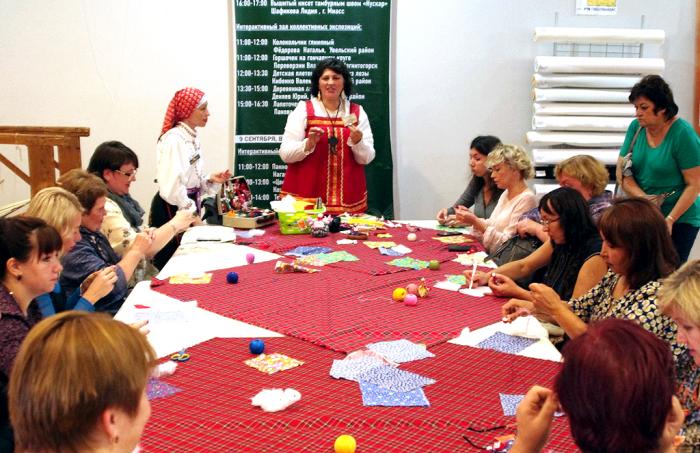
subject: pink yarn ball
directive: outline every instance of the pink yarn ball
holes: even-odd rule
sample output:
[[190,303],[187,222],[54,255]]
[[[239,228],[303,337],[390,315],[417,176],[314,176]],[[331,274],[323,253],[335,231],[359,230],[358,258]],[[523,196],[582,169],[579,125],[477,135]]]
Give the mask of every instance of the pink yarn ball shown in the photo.
[[404,304],[407,306],[416,306],[418,303],[418,299],[416,295],[414,294],[407,294],[404,298]]
[[410,294],[417,294],[418,292],[418,285],[412,283],[406,286],[406,288],[407,292]]
[[255,260],[255,255],[252,253],[247,253],[246,256],[246,260],[248,264],[253,264]]

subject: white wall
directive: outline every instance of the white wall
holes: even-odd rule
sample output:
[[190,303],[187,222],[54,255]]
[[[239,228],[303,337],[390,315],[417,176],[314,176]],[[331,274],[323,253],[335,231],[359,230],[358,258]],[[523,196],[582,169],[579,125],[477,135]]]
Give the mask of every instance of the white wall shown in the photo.
[[[132,192],[147,210],[155,190],[155,147],[167,105],[175,91],[185,86],[196,86],[205,91],[210,99],[211,119],[202,133],[209,168],[228,166],[230,145],[229,82],[229,47],[228,10],[226,0],[195,2],[180,0],[139,1],[135,0],[67,0],[57,1],[35,0],[0,0],[0,125],[90,126],[91,136],[81,141],[83,166],[87,165],[92,152],[100,142],[117,139],[123,141],[139,155],[140,170]],[[5,179],[0,188],[0,205],[28,197],[28,190],[0,166],[0,179]],[[13,147],[0,148],[14,158],[19,152]]]
[[468,181],[467,156],[468,144],[474,136],[486,134],[498,135],[504,142],[525,145],[525,132],[529,130],[531,121],[530,83],[534,56],[552,52],[552,46],[532,43],[534,26],[553,26],[557,11],[559,26],[639,27],[644,14],[646,28],[660,28],[666,30],[667,40],[663,47],[645,49],[645,56],[666,58],[667,67],[665,76],[673,88],[682,116],[688,119],[692,116],[694,33],[694,2],[689,0],[672,2],[618,0],[619,10],[617,16],[574,16],[574,0],[549,0],[527,1],[520,0],[478,1],[438,0],[429,3],[421,0],[400,0],[397,11],[396,124],[397,141],[394,145],[398,170],[399,214],[404,219],[432,217],[439,207],[448,206],[458,198]]
[[[212,116],[202,135],[209,170],[231,163],[232,116],[230,112],[229,13],[227,0],[188,1],[180,0],[60,0],[0,0],[0,125],[89,126],[92,135],[82,141],[84,164],[97,144],[110,139],[121,140],[138,152],[141,162],[139,177],[131,192],[146,207],[154,192],[155,143],[168,101],[178,88],[193,84],[208,93]],[[574,16],[574,0],[394,0],[395,70],[392,75],[394,102],[395,207],[397,216],[407,219],[432,217],[439,207],[450,205],[464,188],[468,177],[466,151],[469,140],[478,134],[495,134],[505,141],[523,145],[531,118],[529,95],[533,57],[550,49],[532,42],[533,27],[554,25],[556,12],[560,26],[640,27],[643,14],[646,28],[663,28],[668,35],[665,45],[648,50],[668,62],[665,76],[673,88],[683,117],[690,118],[692,111],[695,1],[659,2],[655,0],[618,0],[619,14],[607,17]],[[27,196],[5,169],[0,168],[0,205]],[[7,155],[18,154],[11,146]]]

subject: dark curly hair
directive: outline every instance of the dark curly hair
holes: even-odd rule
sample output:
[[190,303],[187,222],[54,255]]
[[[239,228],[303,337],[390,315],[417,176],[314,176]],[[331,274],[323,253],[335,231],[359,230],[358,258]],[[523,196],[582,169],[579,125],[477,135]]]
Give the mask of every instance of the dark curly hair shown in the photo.
[[319,80],[325,70],[329,69],[343,77],[344,81],[344,91],[346,96],[350,96],[352,89],[352,81],[350,73],[345,63],[335,57],[331,57],[320,61],[312,73],[311,78],[311,95],[314,97],[318,95],[319,91]]
[[678,113],[679,109],[674,100],[672,91],[669,85],[665,82],[663,78],[657,75],[647,75],[634,85],[628,98],[631,103],[641,97],[645,97],[654,103],[654,113],[658,113],[660,110],[665,109],[664,117],[669,120]]

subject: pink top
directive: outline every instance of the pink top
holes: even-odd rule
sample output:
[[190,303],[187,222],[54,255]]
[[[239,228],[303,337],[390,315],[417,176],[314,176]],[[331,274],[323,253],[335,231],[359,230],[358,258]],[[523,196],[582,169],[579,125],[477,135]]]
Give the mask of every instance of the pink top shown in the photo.
[[516,228],[519,218],[528,211],[537,206],[535,194],[529,189],[527,189],[509,201],[508,196],[510,195],[508,190],[504,191],[499,200],[491,215],[486,221],[487,227],[483,234],[482,242],[489,253],[493,252],[504,242],[516,234]]

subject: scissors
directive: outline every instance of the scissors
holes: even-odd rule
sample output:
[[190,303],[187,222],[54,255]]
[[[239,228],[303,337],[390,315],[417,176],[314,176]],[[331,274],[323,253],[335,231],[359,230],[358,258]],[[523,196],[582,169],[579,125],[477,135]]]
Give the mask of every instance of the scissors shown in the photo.
[[188,354],[184,348],[177,353],[172,354],[170,358],[170,360],[177,362],[185,362],[189,360],[190,358],[190,354]]

